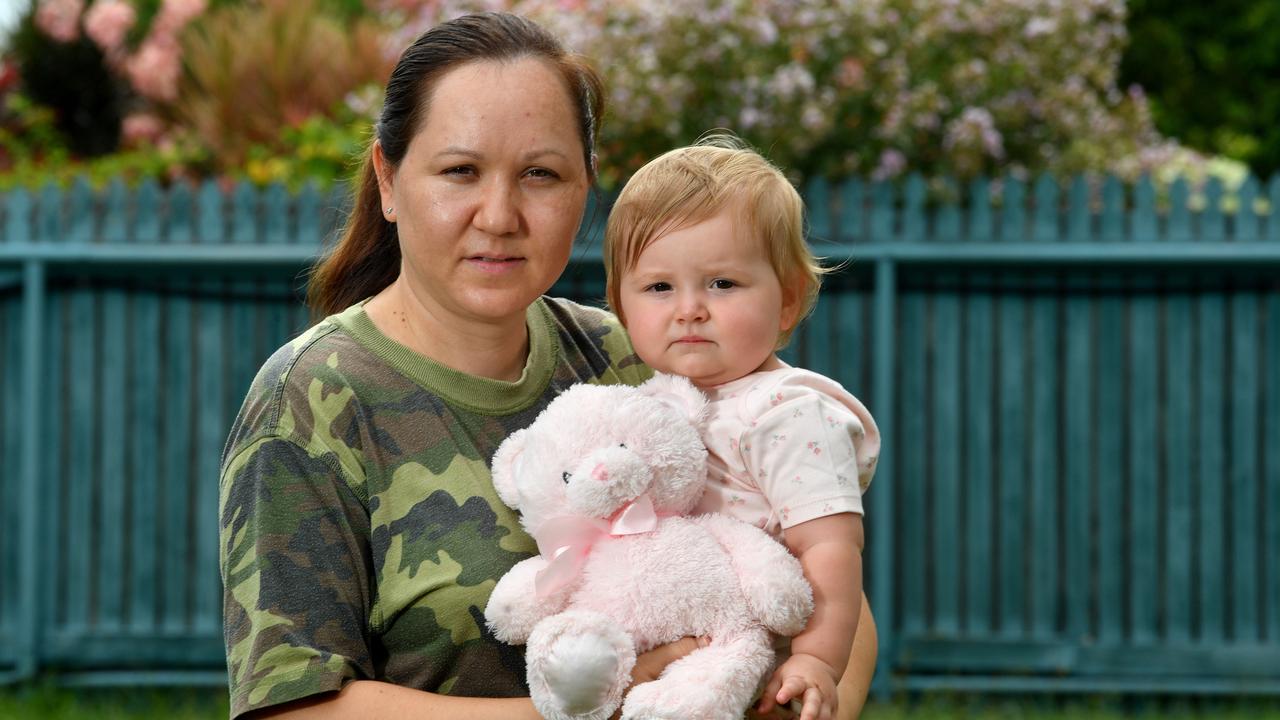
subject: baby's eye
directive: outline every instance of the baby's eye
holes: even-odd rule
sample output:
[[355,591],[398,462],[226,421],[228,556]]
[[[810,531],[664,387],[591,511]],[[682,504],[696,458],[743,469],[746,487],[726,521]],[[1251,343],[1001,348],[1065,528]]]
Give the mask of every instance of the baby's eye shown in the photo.
[[670,284],[665,282],[657,282],[649,285],[645,288],[645,292],[669,292],[672,288]]
[[719,278],[712,281],[711,285],[713,289],[722,290],[730,289],[736,286],[735,282],[731,280],[722,278]]
[[570,480],[570,473],[566,471],[562,473],[562,479],[565,484],[568,484]]

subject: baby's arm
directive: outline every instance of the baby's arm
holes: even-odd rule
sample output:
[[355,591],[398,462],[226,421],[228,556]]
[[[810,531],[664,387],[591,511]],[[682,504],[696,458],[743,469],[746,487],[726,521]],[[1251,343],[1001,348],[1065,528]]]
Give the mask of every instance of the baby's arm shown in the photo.
[[861,572],[861,553],[864,541],[862,517],[855,513],[840,513],[800,523],[785,530],[785,544],[799,560],[813,591],[814,611],[804,630],[792,639],[792,656],[779,667],[767,685],[758,710],[769,713],[775,703],[784,705],[794,698],[802,699],[804,706],[802,720],[834,716],[837,702],[836,687],[847,666],[861,608],[862,587]]

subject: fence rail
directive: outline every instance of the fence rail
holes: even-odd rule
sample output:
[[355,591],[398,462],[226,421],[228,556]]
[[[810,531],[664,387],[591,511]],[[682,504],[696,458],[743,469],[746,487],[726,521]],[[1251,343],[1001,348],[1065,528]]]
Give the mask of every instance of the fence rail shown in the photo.
[[[821,302],[786,352],[788,359],[837,378],[869,403],[888,439],[868,511],[867,585],[881,630],[880,686],[1000,691],[1248,693],[1280,694],[1280,215],[1280,180],[1245,182],[1224,212],[1222,186],[1160,188],[1108,179],[974,181],[952,200],[918,177],[900,183],[815,183],[805,190],[814,247],[845,268],[828,280]],[[119,182],[99,191],[83,185],[0,196],[0,552],[0,679],[26,678],[47,669],[77,682],[223,682],[215,516],[218,454],[241,396],[264,357],[308,322],[299,300],[304,271],[343,215],[342,194],[213,185],[127,188]],[[598,241],[604,213],[591,211],[575,259],[553,292],[589,301],[604,296]]]

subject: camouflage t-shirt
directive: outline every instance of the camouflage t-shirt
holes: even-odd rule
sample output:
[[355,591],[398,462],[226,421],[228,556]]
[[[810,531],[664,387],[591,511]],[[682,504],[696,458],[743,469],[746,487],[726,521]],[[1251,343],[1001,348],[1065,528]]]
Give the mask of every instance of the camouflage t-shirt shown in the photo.
[[493,490],[488,465],[498,444],[513,431],[526,426],[553,397],[577,382],[638,384],[649,376],[614,317],[605,312],[544,297],[529,309],[530,357],[519,381],[503,382],[466,375],[425,359],[378,332],[360,304],[327,319],[275,353],[262,368],[249,391],[224,451],[220,485],[220,556],[224,587],[224,618],[232,715],[337,689],[351,679],[377,679],[409,687],[463,696],[527,696],[522,651],[494,640],[483,624],[483,609],[498,577],[537,548]]

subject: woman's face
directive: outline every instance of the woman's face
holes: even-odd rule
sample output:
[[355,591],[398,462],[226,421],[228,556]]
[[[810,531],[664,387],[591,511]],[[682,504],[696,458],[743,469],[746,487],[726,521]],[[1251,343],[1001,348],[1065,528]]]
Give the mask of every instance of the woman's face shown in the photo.
[[556,280],[566,266],[590,184],[573,101],[557,71],[544,61],[527,58],[509,62],[484,61],[463,65],[440,77],[431,95],[428,112],[399,165],[392,170],[375,147],[375,159],[384,209],[393,208],[387,218],[396,221],[402,255],[401,279],[430,313],[441,313],[436,319],[490,322],[513,321]]

